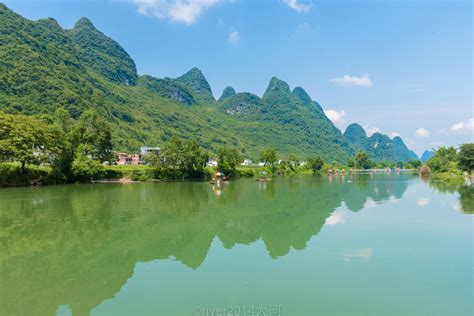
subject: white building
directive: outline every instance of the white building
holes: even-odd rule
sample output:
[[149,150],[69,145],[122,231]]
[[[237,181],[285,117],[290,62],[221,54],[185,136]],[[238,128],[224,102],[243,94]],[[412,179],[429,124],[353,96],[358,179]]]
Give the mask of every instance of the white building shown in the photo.
[[218,163],[216,159],[209,159],[208,163],[207,161],[207,166],[212,167],[217,167]]
[[241,165],[244,166],[248,166],[252,165],[252,160],[248,159],[245,159]]
[[161,150],[159,147],[141,147],[140,150],[140,154],[142,157],[146,156],[146,155],[151,153],[155,153],[159,154]]

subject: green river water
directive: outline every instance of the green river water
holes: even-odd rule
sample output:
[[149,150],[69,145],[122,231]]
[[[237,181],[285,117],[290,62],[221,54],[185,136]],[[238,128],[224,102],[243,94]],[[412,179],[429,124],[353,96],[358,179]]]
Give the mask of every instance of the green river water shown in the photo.
[[368,174],[342,177],[308,176],[282,177],[263,183],[250,179],[234,181],[215,188],[206,182],[189,182],[53,186],[40,188],[0,189],[0,315],[327,315],[473,315],[473,236],[474,190],[471,186],[456,186],[435,182],[430,183],[408,174]]

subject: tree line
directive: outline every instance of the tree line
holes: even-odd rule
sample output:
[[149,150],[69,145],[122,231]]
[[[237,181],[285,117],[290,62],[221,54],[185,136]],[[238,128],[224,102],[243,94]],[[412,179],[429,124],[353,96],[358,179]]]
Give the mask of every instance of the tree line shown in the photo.
[[[29,116],[0,113],[0,160],[18,163],[20,173],[27,173],[27,165],[50,165],[52,182],[57,183],[85,181],[106,177],[104,162],[113,164],[116,160],[112,145],[112,138],[110,126],[95,110],[87,110],[76,120],[72,119],[68,111],[61,107],[52,115]],[[155,177],[167,179],[198,178],[209,176],[216,171],[222,172],[227,175],[236,175],[240,172],[238,168],[244,160],[240,151],[237,147],[223,146],[214,151],[218,162],[215,170],[206,166],[211,154],[194,140],[187,140],[171,137],[162,147],[161,152],[149,154],[143,159],[153,169]],[[326,162],[319,156],[307,157],[304,161],[295,155],[291,155],[285,160],[277,160],[278,155],[275,149],[268,148],[261,151],[259,158],[268,172],[275,174],[285,174],[306,170],[314,172],[329,169],[343,169],[347,168],[364,169],[394,167],[417,169],[423,164],[417,160],[405,162],[375,162],[370,159],[368,153],[359,150],[345,165],[334,161],[332,163]],[[474,144],[462,144],[458,152],[455,147],[440,147],[426,164],[432,172],[449,172],[470,171],[474,169]]]
[[60,107],[53,115],[32,116],[7,114],[0,112],[0,160],[19,163],[21,174],[27,173],[27,165],[47,165],[51,167],[51,175],[50,180],[56,183],[79,181],[85,181],[102,177],[105,173],[103,162],[112,161],[114,156],[112,149],[112,138],[109,125],[101,118],[95,110],[87,110],[76,120],[72,119],[68,111]]

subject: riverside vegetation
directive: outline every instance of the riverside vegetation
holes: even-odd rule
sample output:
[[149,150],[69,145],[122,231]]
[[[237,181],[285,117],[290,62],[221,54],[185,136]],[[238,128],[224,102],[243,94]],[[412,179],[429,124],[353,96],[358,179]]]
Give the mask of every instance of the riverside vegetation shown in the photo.
[[428,170],[435,173],[433,179],[456,180],[463,172],[469,172],[474,169],[474,144],[463,144],[458,152],[455,147],[442,147],[437,150],[424,166],[419,160],[395,163],[391,162],[375,162],[369,159],[368,153],[360,151],[345,164],[336,161],[326,162],[319,156],[309,156],[302,162],[297,155],[289,155],[287,160],[277,160],[278,154],[275,149],[267,148],[261,151],[259,158],[264,167],[241,167],[243,157],[236,147],[222,146],[216,152],[218,163],[216,169],[205,166],[211,154],[194,140],[183,140],[177,137],[170,138],[164,145],[159,154],[153,153],[145,156],[146,165],[136,166],[116,166],[112,165],[115,160],[110,125],[101,118],[95,110],[87,110],[75,121],[64,108],[60,108],[51,115],[29,116],[5,114],[0,113],[0,157],[10,161],[0,164],[0,186],[19,186],[39,183],[44,184],[82,182],[106,178],[126,178],[137,181],[145,181],[153,179],[175,179],[211,177],[214,172],[219,171],[228,175],[253,177],[263,172],[276,175],[333,170],[384,168],[397,168]]
[[[361,125],[351,123],[343,133],[326,117],[320,104],[315,101],[300,86],[291,90],[287,83],[277,78],[272,78],[262,97],[243,92],[238,93],[231,87],[226,88],[219,99],[215,100],[210,86],[200,69],[194,68],[176,79],[138,75],[134,61],[118,43],[95,28],[90,20],[82,17],[71,30],[62,29],[53,18],[30,21],[16,14],[4,5],[0,4],[0,145],[0,160],[4,161],[1,166],[0,185],[26,185],[36,180],[46,183],[60,183],[105,178],[129,177],[133,179],[204,177],[212,171],[204,163],[208,155],[220,158],[218,169],[226,173],[252,175],[256,169],[238,167],[242,158],[264,161],[267,172],[277,174],[326,169],[341,169],[346,165],[352,168],[364,168],[403,165],[418,166],[416,154],[409,150],[400,137],[391,138],[378,132],[368,137]],[[114,161],[113,151],[135,151],[142,145],[158,145],[165,151],[158,157],[150,156],[146,167],[106,167],[101,163]],[[305,168],[300,167],[298,157],[308,162]],[[286,160],[276,165],[277,158]]]

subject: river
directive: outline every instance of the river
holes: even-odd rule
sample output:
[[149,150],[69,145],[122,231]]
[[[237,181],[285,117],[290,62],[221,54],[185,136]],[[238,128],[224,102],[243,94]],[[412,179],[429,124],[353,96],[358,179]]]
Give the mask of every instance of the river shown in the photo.
[[264,183],[249,179],[233,181],[217,187],[204,182],[143,183],[135,184],[83,184],[34,188],[0,189],[0,315],[13,315],[471,315],[473,311],[473,228],[474,194],[473,187],[423,181],[414,175],[393,173],[346,176],[306,176],[280,177]]

